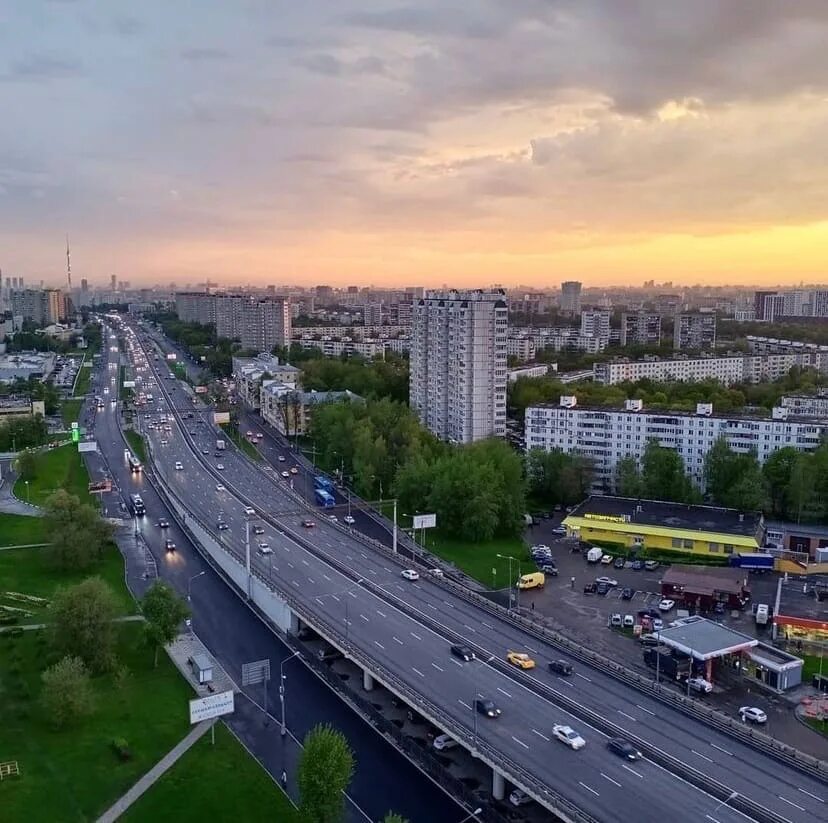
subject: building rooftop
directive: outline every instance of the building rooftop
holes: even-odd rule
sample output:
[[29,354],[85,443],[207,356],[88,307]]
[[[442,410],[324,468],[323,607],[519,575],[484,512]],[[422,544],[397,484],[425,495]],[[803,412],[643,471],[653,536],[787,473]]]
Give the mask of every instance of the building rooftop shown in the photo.
[[762,524],[761,512],[743,512],[733,509],[608,496],[593,495],[576,507],[566,518],[621,520],[628,523],[687,531],[701,531],[755,537]]
[[695,594],[701,594],[711,596],[717,593],[726,593],[740,595],[745,587],[746,571],[737,567],[712,567],[675,564],[666,570],[662,578],[662,585],[681,587]]
[[797,620],[823,624],[828,629],[828,575],[810,575],[808,576],[790,577],[786,580],[782,577],[779,582],[778,597],[774,617],[775,622],[790,623]]
[[706,660],[754,647],[760,643],[757,639],[717,623],[698,616],[691,616],[676,621],[659,633],[661,642],[698,660]]

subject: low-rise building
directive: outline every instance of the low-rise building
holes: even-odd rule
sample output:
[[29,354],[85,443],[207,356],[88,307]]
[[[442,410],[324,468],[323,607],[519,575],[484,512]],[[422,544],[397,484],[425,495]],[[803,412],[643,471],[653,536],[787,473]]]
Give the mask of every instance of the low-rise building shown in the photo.
[[791,415],[824,418],[828,418],[828,391],[822,390],[816,395],[791,395],[783,396],[780,400],[780,406],[788,409]]
[[521,378],[532,378],[543,377],[552,372],[557,371],[557,364],[529,364],[525,366],[508,370],[507,375],[508,382],[514,382]]
[[0,401],[0,420],[6,420],[23,417],[32,417],[36,415],[45,416],[45,403],[41,400],[31,400],[28,398],[2,398]]
[[301,436],[307,434],[310,429],[314,409],[323,404],[338,402],[362,402],[362,398],[349,390],[319,392],[298,390],[294,387],[274,381],[263,386],[261,392],[261,404],[260,413],[265,420],[286,436]]
[[297,387],[301,377],[301,370],[289,364],[281,362],[279,358],[267,353],[261,353],[254,358],[244,358],[232,357],[233,376],[239,396],[250,406],[255,409],[259,409],[261,404],[260,394],[263,383],[271,381],[281,384],[289,384],[293,389]]
[[43,353],[39,352],[18,352],[20,353],[0,355],[0,382],[13,382],[17,379],[29,380],[31,378],[46,380],[54,371],[57,359],[55,354],[50,352]]

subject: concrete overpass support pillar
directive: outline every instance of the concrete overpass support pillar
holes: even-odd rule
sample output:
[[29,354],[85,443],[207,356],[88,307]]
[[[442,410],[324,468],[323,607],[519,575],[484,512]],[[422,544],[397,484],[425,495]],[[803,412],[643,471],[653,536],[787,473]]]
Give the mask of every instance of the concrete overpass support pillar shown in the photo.
[[505,781],[503,775],[494,769],[492,771],[492,796],[498,800],[503,800],[505,796]]
[[367,670],[363,670],[363,689],[366,691],[372,691],[374,688],[374,680],[371,674]]
[[296,613],[290,611],[290,625],[289,632],[291,635],[298,636],[299,631],[301,627],[301,622]]

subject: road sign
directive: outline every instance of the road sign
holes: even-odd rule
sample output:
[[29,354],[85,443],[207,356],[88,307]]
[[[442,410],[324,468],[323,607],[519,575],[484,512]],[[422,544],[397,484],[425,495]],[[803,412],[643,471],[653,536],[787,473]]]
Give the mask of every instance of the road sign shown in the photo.
[[88,485],[88,489],[89,493],[107,493],[111,492],[112,486],[110,477],[102,480],[90,482]]
[[242,667],[242,685],[245,686],[258,684],[270,679],[270,659],[264,659],[243,664]]
[[423,529],[436,527],[436,514],[430,513],[432,514],[426,514],[414,515],[413,520],[413,525],[414,529]]
[[234,709],[234,692],[231,690],[224,692],[215,694],[202,698],[189,701],[190,717],[191,724],[215,717],[233,713]]
[[72,442],[75,443],[79,443],[80,437],[80,430],[76,427],[75,426],[72,430]]

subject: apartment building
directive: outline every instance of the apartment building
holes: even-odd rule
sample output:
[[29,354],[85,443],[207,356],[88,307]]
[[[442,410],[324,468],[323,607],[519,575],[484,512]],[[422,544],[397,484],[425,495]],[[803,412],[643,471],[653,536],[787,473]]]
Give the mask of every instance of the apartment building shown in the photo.
[[800,451],[813,451],[828,432],[828,421],[793,417],[785,407],[774,408],[770,417],[726,416],[714,415],[712,404],[698,404],[696,413],[645,411],[641,400],[627,400],[623,409],[578,406],[576,396],[561,396],[558,406],[542,405],[527,408],[525,419],[525,449],[539,448],[549,451],[556,449],[589,457],[595,464],[595,484],[608,491],[616,488],[616,467],[621,458],[633,456],[640,464],[648,441],[654,438],[661,446],[678,451],[687,471],[697,485],[702,486],[705,456],[718,438],[724,437],[735,452],[744,453],[754,450],[761,464],[777,449],[790,446]]
[[796,416],[804,416],[828,419],[828,391],[823,390],[816,395],[795,395],[783,396],[780,400],[780,405],[788,410],[789,414]]
[[610,311],[603,309],[582,310],[580,317],[580,335],[587,337],[596,338],[601,341],[603,347],[605,348],[610,339]]
[[581,311],[581,294],[582,284],[578,281],[565,281],[561,283],[561,301],[560,305],[561,311],[575,315]]
[[620,335],[620,346],[630,345],[657,346],[661,344],[661,316],[657,313],[640,311],[638,312],[622,313]]
[[175,297],[175,307],[179,320],[186,322],[198,323],[204,325],[210,324],[215,325],[216,321],[216,296],[205,292],[176,292]]
[[805,290],[800,289],[779,292],[771,291],[756,291],[754,296],[755,318],[762,321],[771,322],[783,317],[828,317],[828,289],[815,289]]
[[262,385],[260,415],[285,436],[301,436],[307,434],[310,430],[314,410],[321,405],[336,402],[362,402],[363,398],[347,390],[343,391],[305,392],[290,386],[273,381]]
[[293,339],[293,343],[301,345],[305,349],[318,349],[327,357],[336,357],[358,355],[369,359],[384,355],[385,351],[393,351],[397,353],[401,353],[408,350],[409,343],[407,339],[379,340],[374,339],[354,340],[349,337],[339,338],[324,337],[320,339],[302,337]]
[[13,316],[22,316],[24,320],[29,320],[39,326],[59,323],[67,318],[67,304],[66,297],[60,289],[23,289],[11,291],[11,307]]
[[566,327],[514,327],[509,330],[507,341],[508,354],[517,356],[522,360],[532,360],[539,349],[579,351],[589,354],[595,354],[604,350],[609,343],[610,335],[603,337],[582,334],[578,328]]
[[243,347],[258,350],[270,350],[275,346],[289,346],[291,335],[291,323],[289,299],[285,297],[256,297],[248,295],[216,295],[216,331],[218,336],[233,339],[238,339]]
[[716,340],[716,314],[706,312],[694,313],[689,312],[677,314],[674,321],[674,332],[673,349],[678,350],[688,349],[699,350],[714,349]]
[[429,292],[415,303],[413,319],[410,371],[410,403],[424,425],[442,439],[460,443],[470,442],[491,436],[506,436],[507,336],[507,303],[503,290],[452,292]]
[[249,405],[255,409],[259,409],[261,405],[261,390],[263,385],[272,382],[297,388],[301,380],[301,370],[287,363],[282,362],[280,358],[263,351],[254,358],[232,357],[232,371],[237,393]]

